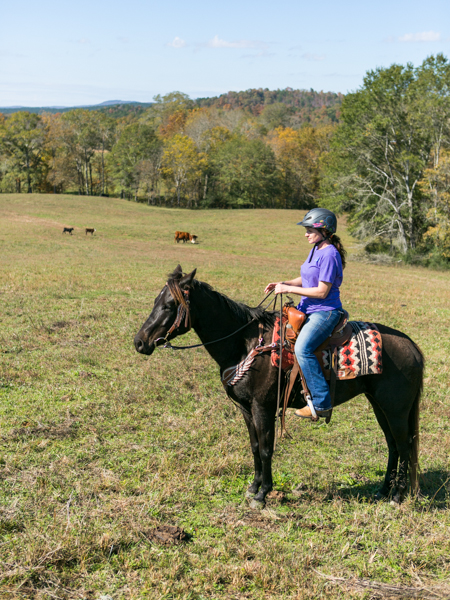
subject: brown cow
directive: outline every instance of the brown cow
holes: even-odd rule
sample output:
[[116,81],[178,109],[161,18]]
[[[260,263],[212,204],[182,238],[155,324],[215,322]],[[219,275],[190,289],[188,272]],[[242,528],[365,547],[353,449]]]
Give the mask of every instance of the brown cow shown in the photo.
[[188,233],[189,232],[176,231],[175,234],[175,242],[183,241],[183,243],[189,242],[189,241],[195,244],[198,236]]
[[92,236],[96,230],[97,229],[91,228],[86,228],[85,230],[86,236],[89,233],[91,233]]

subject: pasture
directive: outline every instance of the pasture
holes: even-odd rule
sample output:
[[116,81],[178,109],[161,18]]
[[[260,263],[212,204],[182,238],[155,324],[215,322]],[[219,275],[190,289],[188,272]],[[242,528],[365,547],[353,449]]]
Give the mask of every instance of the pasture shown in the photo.
[[[420,464],[422,497],[408,497],[399,509],[370,500],[382,481],[387,459],[386,442],[366,399],[361,396],[336,410],[330,425],[312,425],[288,415],[287,427],[291,437],[278,442],[274,464],[275,492],[263,511],[251,511],[243,498],[254,471],[245,422],[223,391],[216,365],[202,348],[183,352],[158,350],[149,358],[136,354],[132,339],[148,315],[168,273],[180,262],[186,272],[198,267],[198,277],[234,299],[256,306],[268,281],[295,277],[308,250],[302,229],[295,225],[304,212],[271,210],[223,211],[189,211],[151,207],[116,199],[68,196],[0,194],[0,598],[181,599],[432,598],[450,596],[450,410],[449,387],[450,273],[400,266],[369,265],[351,259],[358,246],[339,226],[350,255],[341,295],[352,319],[381,322],[404,331],[419,344],[427,360],[421,418]],[[178,526],[189,538],[180,544],[165,544],[155,534],[155,527]],[[195,231],[198,245],[173,243],[175,230]],[[195,343],[198,339],[192,331],[178,342]],[[63,227],[74,227],[73,235],[62,235]],[[85,236],[85,227],[96,228],[95,235]]]

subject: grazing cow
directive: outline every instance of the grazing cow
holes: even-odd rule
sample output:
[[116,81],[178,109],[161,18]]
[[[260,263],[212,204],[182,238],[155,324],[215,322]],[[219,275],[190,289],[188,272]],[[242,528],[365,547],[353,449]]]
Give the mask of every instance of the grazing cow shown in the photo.
[[64,227],[63,230],[63,234],[67,232],[67,234],[68,232],[71,236],[74,229],[74,227]]
[[85,230],[86,236],[89,233],[91,233],[92,236],[96,230],[97,229],[91,228],[86,228]]
[[198,236],[188,233],[189,232],[176,231],[175,234],[175,242],[183,241],[183,243],[189,242],[189,241],[194,244],[195,244]]

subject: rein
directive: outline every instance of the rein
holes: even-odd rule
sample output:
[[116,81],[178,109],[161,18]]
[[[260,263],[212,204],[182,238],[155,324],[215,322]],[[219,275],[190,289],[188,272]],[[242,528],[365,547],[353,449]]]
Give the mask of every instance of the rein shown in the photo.
[[[177,282],[170,280],[166,283],[174,299],[178,304],[177,316],[175,321],[164,338],[156,338],[155,344],[162,340],[163,342],[162,348],[169,348],[175,350],[191,349],[205,346],[223,341],[233,336],[244,329],[256,320],[258,317],[254,317],[248,322],[241,327],[230,334],[221,338],[212,341],[186,346],[175,346],[171,344],[168,338],[171,333],[180,326],[181,322],[185,317],[185,326],[188,327],[187,331],[191,330],[191,322],[189,306],[189,291],[181,290]],[[272,289],[255,308],[259,308],[274,291]],[[265,308],[263,308],[263,313],[267,310],[271,304],[276,302],[276,298],[269,302]]]

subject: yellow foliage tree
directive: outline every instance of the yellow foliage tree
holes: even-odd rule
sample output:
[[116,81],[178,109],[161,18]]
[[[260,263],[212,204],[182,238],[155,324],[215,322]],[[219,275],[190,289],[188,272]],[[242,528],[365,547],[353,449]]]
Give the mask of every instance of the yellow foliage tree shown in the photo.
[[432,202],[433,206],[429,209],[427,216],[431,223],[424,237],[433,241],[439,254],[445,258],[450,259],[450,152],[442,150],[440,156],[438,166],[426,170],[424,179],[421,183],[421,188],[428,196]]
[[195,144],[192,139],[185,135],[177,134],[166,141],[162,158],[162,174],[168,180],[173,182],[177,198],[177,203],[180,207],[180,199],[182,191],[186,191],[191,192],[195,199],[194,200],[196,207],[198,194],[195,196],[203,171],[206,166],[206,157],[204,153],[198,151]]
[[278,168],[281,173],[283,182],[283,205],[288,208],[290,198],[298,200],[306,207],[312,204],[317,197],[319,184],[320,160],[323,154],[327,152],[332,131],[332,126],[326,126],[321,128],[307,127],[298,130],[288,127],[278,127],[269,134],[268,142],[275,154]]

